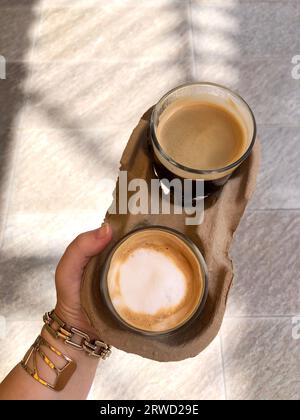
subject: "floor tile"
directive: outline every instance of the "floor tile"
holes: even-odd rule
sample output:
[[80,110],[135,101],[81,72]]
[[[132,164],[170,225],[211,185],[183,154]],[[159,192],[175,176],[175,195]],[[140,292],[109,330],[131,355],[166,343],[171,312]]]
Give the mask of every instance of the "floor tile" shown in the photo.
[[[100,364],[97,373],[92,392],[91,399],[103,399],[107,400],[114,399],[181,399],[220,400],[224,399],[224,391],[223,378],[220,355],[219,338],[217,338],[208,349],[195,358],[175,363],[160,363],[152,361],[114,349],[111,358],[105,363]],[[1,341],[0,363],[1,367],[0,374],[1,379],[19,362],[40,331],[43,322],[37,320],[31,321],[7,321],[6,336]],[[7,337],[14,335],[18,336],[13,347]]]
[[299,166],[300,154],[300,129],[295,127],[273,126],[258,126],[258,135],[261,141],[262,151],[262,158],[257,187],[255,194],[250,204],[250,208],[255,209],[300,209],[300,170]]
[[293,66],[290,62],[290,59],[275,60],[244,61],[240,68],[240,76],[236,88],[252,107],[258,123],[265,124],[273,124],[299,126],[300,108],[300,84],[299,80],[294,80],[291,73]]
[[39,8],[41,5],[43,0],[21,0],[23,1],[17,0],[1,0],[0,4],[0,8],[19,7],[17,8],[28,7],[34,8]]
[[[140,1],[137,8],[137,2],[131,1],[117,1],[107,2],[101,1],[94,4],[83,2],[86,7],[45,7],[41,31],[35,47],[34,60],[41,62],[50,62],[59,60],[81,62],[107,59],[115,60],[119,63],[125,60],[138,60],[142,58],[180,60],[187,55],[190,40],[187,13],[187,2],[182,2],[166,0]],[[55,2],[56,6],[62,2]],[[68,4],[68,2],[63,2],[62,5]]]
[[66,213],[42,214],[32,213],[9,216],[2,246],[0,260],[1,267],[0,278],[0,314],[13,321],[39,319],[45,312],[53,308],[56,301],[55,294],[54,275],[57,264],[68,244],[81,232],[97,228],[102,222],[104,214],[76,212]]
[[[84,8],[94,6],[98,4],[99,4],[99,0],[84,0],[86,1],[78,0],[41,0],[44,9],[52,8],[67,7],[73,7]],[[119,2],[124,0],[111,0],[111,2]]]
[[11,255],[6,255],[5,251],[1,250],[1,257],[0,290],[1,312],[3,316],[7,317],[11,320],[20,320],[25,319],[32,320],[38,316],[42,316],[45,312],[51,310],[55,305],[56,301],[55,296],[54,278],[55,268],[59,258],[50,256],[43,258],[38,255],[40,254],[29,256],[23,256],[19,254],[15,256]]
[[281,211],[254,212],[250,212],[244,217],[236,235],[231,253],[235,269],[235,277],[228,301],[227,316],[296,315],[300,312],[300,295],[299,280],[300,262],[298,252],[300,244],[300,212],[294,211],[289,212]]
[[29,7],[17,7],[1,7],[0,20],[1,33],[0,44],[0,51],[2,56],[4,56],[7,62],[12,61],[24,61],[30,59],[32,47],[38,26],[40,21],[41,13],[40,9],[36,7],[37,2],[31,1],[32,2],[27,1]]
[[222,335],[227,398],[231,400],[300,400],[300,370],[299,341],[293,339],[292,331],[293,327],[291,319],[249,319],[226,319],[222,329]]
[[197,399],[204,400],[211,399],[215,400],[224,399],[224,387],[220,354],[219,337],[206,350],[197,357],[180,362],[161,363],[145,359],[138,356],[128,354],[114,349],[111,358],[107,361],[99,366],[95,382],[93,388],[92,397],[95,399],[103,399],[107,400],[114,399],[152,399],[156,400],[169,399]]
[[21,212],[38,213],[42,212],[87,211],[95,211],[99,213],[104,209],[109,206],[112,199],[112,193],[117,176],[121,154],[129,135],[122,135],[113,128],[110,130],[98,131],[50,130],[36,130],[20,132],[20,143],[16,165],[16,171],[12,187],[9,211],[13,213]]
[[43,259],[52,255],[54,259],[61,256],[67,246],[75,237],[81,233],[98,227],[102,222],[102,217],[105,215],[103,210],[101,215],[97,212],[85,212],[72,210],[72,212],[46,213],[20,213],[13,215],[9,214],[8,222],[5,234],[5,239],[3,243],[2,256],[10,255],[16,257],[20,255],[27,257],[35,254]]
[[27,320],[17,321],[8,321],[6,324],[6,333],[4,337],[0,339],[0,383],[4,378],[21,360],[40,332],[43,324],[41,318],[40,320],[26,321]]
[[9,200],[10,192],[10,185],[12,177],[15,159],[16,146],[18,137],[15,130],[12,128],[8,129],[4,129],[0,130],[0,197],[0,248],[2,242],[5,226]]
[[29,76],[29,69],[27,63],[6,63],[5,75],[6,79],[0,79],[0,125],[1,129],[7,129],[10,127],[17,125],[18,118],[26,99],[24,89]]
[[192,0],[192,17],[195,55],[204,58],[209,56],[233,59],[240,57],[259,57],[292,56],[300,49],[299,37],[300,33],[299,21],[300,15],[300,5],[297,0],[279,1],[247,1],[243,0],[235,1],[214,1]]
[[23,128],[48,128],[89,129],[93,128],[102,129],[112,125],[116,127],[126,124],[132,130],[146,110],[156,102],[166,91],[187,80],[188,69],[185,62],[169,63],[170,62],[136,64],[128,63],[123,64],[107,62],[97,63],[93,62],[75,65],[56,63],[33,66],[33,75],[26,85],[26,93],[30,99],[28,109],[24,113]]
[[210,58],[198,59],[196,63],[195,79],[209,81],[225,85],[235,90],[245,99],[252,109],[259,124],[273,124],[299,126],[300,112],[300,81],[293,79],[292,74],[293,65],[291,65],[291,57],[280,59],[246,59],[234,61],[225,59],[211,60]]

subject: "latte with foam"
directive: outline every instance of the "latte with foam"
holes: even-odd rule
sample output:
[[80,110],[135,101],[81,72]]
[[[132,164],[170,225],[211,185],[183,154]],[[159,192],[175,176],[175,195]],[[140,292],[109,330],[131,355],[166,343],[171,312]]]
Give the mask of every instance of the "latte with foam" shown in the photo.
[[160,228],[150,228],[137,231],[125,239],[114,251],[109,264],[106,275],[106,282],[109,299],[116,314],[128,325],[139,330],[156,333],[166,332],[178,328],[190,319],[197,310],[205,294],[205,272],[199,256],[188,243],[179,236],[166,229]]

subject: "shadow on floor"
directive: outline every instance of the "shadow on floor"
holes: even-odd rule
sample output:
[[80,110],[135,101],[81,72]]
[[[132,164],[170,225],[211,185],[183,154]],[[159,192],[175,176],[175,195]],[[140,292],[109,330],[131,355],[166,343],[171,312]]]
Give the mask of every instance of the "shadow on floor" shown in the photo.
[[35,7],[39,0],[26,0],[26,6],[20,6],[16,1],[2,1],[0,5],[0,54],[4,59],[6,78],[0,80],[0,223],[1,230],[2,230],[7,208],[7,202],[9,193],[8,189],[10,174],[13,168],[16,147],[14,127],[19,112],[24,103],[25,99],[23,91],[23,86],[24,82],[28,76],[28,68],[25,61],[32,47],[32,27],[37,22],[38,17]]

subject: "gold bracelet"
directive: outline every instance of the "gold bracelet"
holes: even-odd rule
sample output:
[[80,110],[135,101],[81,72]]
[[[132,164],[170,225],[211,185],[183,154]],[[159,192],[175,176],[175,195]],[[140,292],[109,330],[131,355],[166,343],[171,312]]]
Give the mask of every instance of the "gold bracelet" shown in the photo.
[[[70,358],[55,348],[50,344],[42,337],[38,335],[38,337],[30,348],[25,355],[20,364],[23,369],[33,378],[38,382],[43,385],[55,391],[59,391],[63,390],[66,385],[77,368],[77,364]],[[50,384],[44,379],[39,376],[38,370],[37,357],[40,356],[42,360],[56,375],[56,379],[54,384]],[[41,346],[48,348],[51,352],[63,359],[66,363],[63,368],[58,368],[51,359],[52,358],[48,357],[42,349]],[[29,366],[30,361],[32,361],[32,367]]]
[[[90,356],[98,358],[106,359],[110,356],[111,352],[111,346],[107,344],[100,340],[91,340],[90,336],[86,333],[76,328],[68,326],[65,322],[61,320],[54,311],[45,313],[43,320],[45,324],[45,329],[50,333],[52,337],[62,339],[64,343],[78,350],[87,352],[86,353]],[[57,329],[54,328],[54,323],[58,324],[57,325]]]

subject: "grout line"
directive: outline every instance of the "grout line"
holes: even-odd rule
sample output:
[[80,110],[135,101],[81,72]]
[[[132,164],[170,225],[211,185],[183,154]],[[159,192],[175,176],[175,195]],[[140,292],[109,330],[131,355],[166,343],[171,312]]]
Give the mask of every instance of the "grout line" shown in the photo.
[[[258,130],[260,127],[265,128],[273,127],[288,128],[299,128],[299,124],[283,123],[277,123],[261,122],[257,122]],[[261,135],[257,136],[260,137],[260,136]]]
[[190,44],[192,59],[192,76],[193,80],[196,80],[196,65],[195,56],[194,37],[193,21],[192,12],[192,0],[188,0],[188,12],[189,28],[189,32]]
[[[111,124],[106,124],[104,128],[103,127],[95,126],[84,127],[78,128],[79,127],[73,128],[50,127],[46,125],[42,125],[28,128],[24,128],[20,127],[19,130],[23,132],[30,133],[37,133],[41,131],[46,132],[44,131],[51,132],[55,131],[74,132],[83,132],[92,133],[97,132],[101,134],[102,133],[111,133],[111,130],[117,131],[116,126],[116,124],[115,124],[109,123]],[[126,122],[118,124],[118,127],[124,128],[128,127]],[[16,128],[16,126],[12,125],[13,126],[8,126],[8,128]],[[129,130],[133,130],[130,125],[128,129]]]
[[[12,199],[14,182],[19,154],[20,152],[20,138],[18,137],[14,148],[13,155],[11,161],[11,174],[10,172],[7,188],[7,197],[5,201],[3,212],[3,222],[1,223],[0,240],[0,248],[3,247],[6,228],[7,226],[9,211]],[[34,49],[36,45],[37,40],[40,33],[43,15],[43,8],[37,10],[40,12],[39,17],[36,22],[37,28],[33,35],[32,42],[30,48],[29,57],[32,58]],[[24,113],[20,118],[17,125],[11,124],[7,129],[12,129],[18,131],[18,127],[22,126],[21,121],[25,118]],[[22,112],[28,103],[28,99],[25,94],[24,96],[21,107],[19,112]],[[31,66],[28,71],[27,80],[30,81],[33,76],[33,67]]]
[[[79,64],[101,64],[102,60],[93,60],[76,61],[66,60],[44,61],[33,61],[24,60],[22,61],[10,61],[10,63],[20,64],[20,65],[24,64],[32,66],[39,65],[50,65],[54,63],[56,65],[65,65],[76,66]],[[139,61],[133,60],[113,60],[109,61],[107,60],[103,60],[105,63],[109,62],[115,64],[132,64],[136,65],[145,64],[164,64],[169,63],[169,60],[165,59],[150,60],[146,58],[147,59],[140,59]],[[257,124],[262,127],[279,128],[286,129],[284,128],[298,129],[300,128],[300,124],[275,123],[269,124],[271,123],[262,123]],[[194,79],[196,71],[194,67],[195,61],[193,57],[193,68],[192,70]],[[6,128],[15,127],[13,124]],[[30,76],[32,76],[33,71],[32,69]]]
[[[95,59],[90,58],[82,59],[66,59],[44,60],[36,59],[32,60],[28,59],[20,60],[10,60],[9,63],[16,64],[22,64],[22,63],[38,65],[49,65],[53,64],[58,65],[72,65],[77,66],[80,64],[103,64],[107,63],[112,64],[130,64],[134,65],[139,64],[152,64],[150,63],[159,64],[176,64],[178,57],[162,58],[157,56],[147,57],[141,57],[115,58],[106,56],[108,57]],[[265,123],[261,125],[266,125]]]
[[258,208],[250,208],[246,210],[248,211],[246,212],[250,213],[261,212],[261,213],[266,212],[277,212],[282,211],[293,212],[298,212],[300,209],[300,208],[264,208],[266,209]]
[[273,319],[290,319],[300,315],[300,311],[298,314],[278,315],[234,315],[233,316],[229,315],[225,315],[224,318],[229,320],[232,319],[260,319],[264,320]]
[[[86,62],[89,63],[116,63],[114,64],[123,63],[132,63],[157,62],[174,61],[178,58],[176,57],[169,59],[156,55],[152,56],[147,55],[140,57],[134,55],[130,57],[114,57],[109,55],[99,56],[99,58],[92,58],[84,60],[80,59],[66,59],[60,58],[55,60],[55,63],[70,64],[77,64]],[[190,42],[194,58],[196,57],[195,46],[195,33],[193,21],[193,13],[191,4],[192,0],[189,0],[187,4],[187,13],[189,28],[190,37]],[[265,126],[282,125],[276,122],[264,122],[257,119],[257,126]],[[26,59],[20,60],[16,58],[8,61],[11,63],[31,63],[31,59]],[[38,64],[50,64],[54,62],[50,59],[46,60],[37,59],[32,62]],[[250,61],[261,61],[262,59],[270,63],[274,60],[273,56],[268,57],[264,56]],[[240,59],[236,61],[236,64],[242,64],[245,60]],[[284,126],[289,126],[294,127],[294,124],[290,123],[283,123]],[[282,62],[282,57],[281,55],[276,58]],[[44,16],[44,9],[41,8],[41,15]],[[290,58],[290,54],[287,57],[288,60]]]
[[223,385],[223,389],[226,402],[228,400],[228,396],[226,380],[225,368],[224,353],[222,337],[222,333],[220,329],[219,337],[220,349],[221,363],[222,367]]
[[[93,64],[101,63],[118,64],[146,64],[157,63],[155,64],[164,63],[172,63],[176,61],[178,57],[169,58],[162,58],[153,56],[149,57],[148,56],[142,57],[133,57],[115,58],[107,56],[108,57],[102,58],[92,59],[92,58],[81,60],[83,59],[66,59],[44,60],[36,59],[32,60],[28,59],[20,60],[15,59],[13,60],[9,60],[9,63],[16,64],[21,64],[48,65],[54,64],[59,65],[66,65]],[[294,124],[286,122],[266,122],[257,120],[257,127],[272,127],[295,128],[299,128],[299,123]],[[192,55],[194,64],[196,64],[195,55],[194,41],[192,35],[190,35],[190,42],[192,51]],[[192,28],[193,24],[191,22],[190,27],[192,33],[194,32]],[[190,14],[188,10],[188,17]]]

